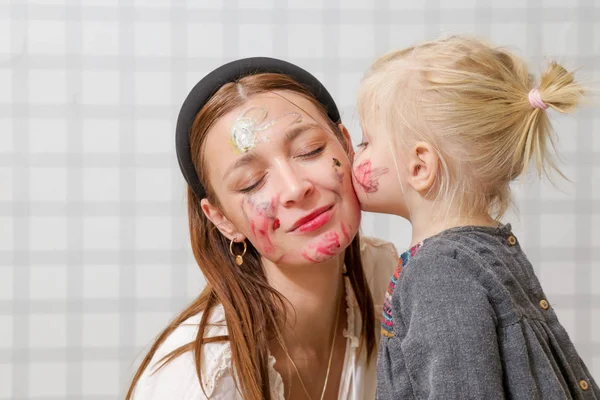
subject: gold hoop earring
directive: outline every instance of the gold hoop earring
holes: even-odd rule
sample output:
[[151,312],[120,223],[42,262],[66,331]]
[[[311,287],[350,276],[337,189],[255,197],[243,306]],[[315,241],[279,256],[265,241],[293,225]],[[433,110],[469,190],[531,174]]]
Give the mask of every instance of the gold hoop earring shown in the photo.
[[235,255],[233,252],[233,247],[234,240],[232,239],[229,247],[231,255],[235,257],[235,261],[238,266],[242,265],[243,263],[243,257],[246,253],[247,247],[245,239],[243,242],[242,241],[244,247],[241,255]]

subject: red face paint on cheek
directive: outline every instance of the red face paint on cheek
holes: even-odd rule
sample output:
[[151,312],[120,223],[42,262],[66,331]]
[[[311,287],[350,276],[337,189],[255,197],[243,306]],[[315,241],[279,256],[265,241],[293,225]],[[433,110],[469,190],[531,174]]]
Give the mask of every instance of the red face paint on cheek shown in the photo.
[[260,216],[256,218],[250,220],[250,228],[253,236],[256,242],[257,247],[261,250],[268,254],[273,253],[274,247],[269,236],[269,230],[270,222],[267,218]]
[[354,171],[355,179],[364,189],[367,185],[370,179],[371,171],[371,160],[367,160],[362,162],[356,167]]
[[304,258],[310,262],[314,263],[318,263],[319,262],[315,259],[309,256],[307,252],[305,251],[303,251],[302,254],[303,258]]
[[339,237],[336,232],[328,232],[325,236],[324,241],[318,245],[317,245],[316,249],[317,253],[331,256],[335,255],[336,250],[340,248]]
[[248,203],[252,209],[251,213],[257,215],[253,218],[250,218],[250,227],[253,235],[256,241],[256,244],[260,251],[270,255],[275,249],[270,237],[270,230],[272,226],[274,230],[279,227],[279,222],[278,218],[273,221],[274,205],[273,201],[256,202],[254,198],[249,198]]
[[279,219],[275,219],[275,221],[273,223],[273,229],[274,231],[278,229],[280,226],[280,221]]
[[337,232],[329,232],[316,244],[310,245],[308,249],[301,252],[303,258],[312,263],[316,263],[323,262],[338,254],[339,250],[341,247],[339,240],[339,236]]
[[388,168],[380,167],[372,168],[372,164],[370,160],[365,160],[357,165],[353,172],[355,180],[366,193],[374,193],[378,191],[379,181],[380,177],[388,172]]
[[341,223],[341,227],[342,233],[343,234],[345,239],[347,243],[350,243],[350,238],[348,233],[343,223]]
[[272,253],[274,247],[270,239],[269,234],[269,230],[270,222],[268,218],[263,217],[259,217],[260,219],[259,227],[258,231],[258,235],[262,242],[264,250],[267,254]]

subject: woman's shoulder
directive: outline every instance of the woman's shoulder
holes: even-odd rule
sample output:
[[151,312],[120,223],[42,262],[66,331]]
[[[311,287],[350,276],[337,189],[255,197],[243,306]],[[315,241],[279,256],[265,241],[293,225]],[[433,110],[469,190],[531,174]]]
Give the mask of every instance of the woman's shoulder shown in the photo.
[[360,246],[363,269],[369,285],[373,294],[379,297],[384,294],[390,279],[398,263],[399,257],[396,247],[390,242],[378,238],[368,237],[361,237],[361,244]]
[[[222,341],[205,344],[202,349],[201,367],[202,377],[202,389],[197,375],[194,355],[192,351],[186,351],[161,367],[163,358],[179,348],[195,341],[198,333],[200,323],[203,313],[199,313],[187,319],[174,330],[158,348],[136,386],[134,399],[139,400],[171,398],[176,399],[202,399],[212,395],[219,381],[219,393],[223,392],[235,397],[235,386],[231,372],[231,350],[228,341]],[[205,338],[227,335],[227,329],[222,306],[218,305],[212,309],[204,335]]]
[[389,272],[393,271],[399,258],[397,250],[393,243],[377,238],[365,236],[362,236],[360,245],[361,257],[365,273],[372,275],[382,272]]

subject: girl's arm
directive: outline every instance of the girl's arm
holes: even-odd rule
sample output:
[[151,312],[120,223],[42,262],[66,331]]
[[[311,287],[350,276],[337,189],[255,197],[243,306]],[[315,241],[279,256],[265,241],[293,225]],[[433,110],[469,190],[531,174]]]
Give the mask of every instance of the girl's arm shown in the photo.
[[502,365],[497,336],[495,315],[489,301],[487,292],[480,282],[454,259],[446,256],[423,255],[415,258],[400,276],[400,287],[393,295],[393,312],[398,336],[392,339],[400,341],[389,350],[398,349],[398,356],[403,358],[398,371],[411,386],[413,394],[418,398],[474,398],[497,399],[504,398]]

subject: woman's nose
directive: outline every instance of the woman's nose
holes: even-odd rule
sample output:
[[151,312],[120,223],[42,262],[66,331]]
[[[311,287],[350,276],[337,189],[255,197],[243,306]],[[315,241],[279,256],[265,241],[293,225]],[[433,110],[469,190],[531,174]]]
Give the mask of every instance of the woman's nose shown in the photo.
[[301,202],[313,192],[314,186],[309,176],[298,168],[295,169],[287,163],[280,162],[279,165],[281,192],[280,200],[283,206],[289,206]]

